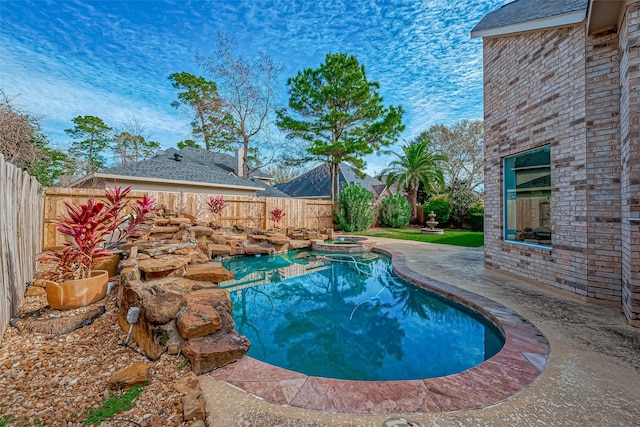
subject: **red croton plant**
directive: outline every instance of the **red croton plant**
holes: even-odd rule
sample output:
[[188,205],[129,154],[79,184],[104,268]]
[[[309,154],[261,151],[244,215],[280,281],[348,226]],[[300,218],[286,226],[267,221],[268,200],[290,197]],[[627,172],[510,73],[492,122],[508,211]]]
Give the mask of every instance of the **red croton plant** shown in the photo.
[[59,232],[70,237],[63,249],[50,251],[39,256],[38,261],[48,264],[47,268],[38,273],[40,278],[61,282],[89,277],[93,263],[105,257],[110,255],[110,251],[120,242],[125,241],[148,216],[152,212],[155,201],[144,195],[143,200],[136,200],[128,215],[124,215],[124,209],[129,205],[125,197],[131,190],[131,186],[124,189],[120,187],[111,188],[107,186],[105,193],[106,202],[98,201],[92,196],[85,204],[75,205],[65,201],[66,215],[53,222]]
[[216,197],[212,196],[209,197],[208,206],[210,211],[214,215],[214,219],[219,219],[222,211],[225,207],[228,201],[224,199],[222,195]]
[[280,229],[280,223],[282,220],[286,215],[282,209],[278,208],[275,208],[270,211],[270,218],[273,223],[273,227],[276,229]]

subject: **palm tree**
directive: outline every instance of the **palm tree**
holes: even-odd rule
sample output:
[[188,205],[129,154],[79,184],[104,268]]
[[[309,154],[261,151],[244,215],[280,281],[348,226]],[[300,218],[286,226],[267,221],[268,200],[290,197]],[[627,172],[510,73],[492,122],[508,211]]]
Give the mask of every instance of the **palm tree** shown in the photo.
[[388,187],[396,183],[400,189],[407,192],[408,200],[411,206],[411,221],[415,222],[417,218],[417,196],[419,184],[422,183],[427,191],[437,192],[444,184],[443,173],[439,163],[448,159],[441,154],[430,149],[430,141],[427,139],[422,139],[402,146],[403,154],[399,154],[391,151],[386,151],[385,154],[390,154],[395,155],[397,159],[392,160],[387,168],[383,171],[381,175],[386,175],[386,184]]

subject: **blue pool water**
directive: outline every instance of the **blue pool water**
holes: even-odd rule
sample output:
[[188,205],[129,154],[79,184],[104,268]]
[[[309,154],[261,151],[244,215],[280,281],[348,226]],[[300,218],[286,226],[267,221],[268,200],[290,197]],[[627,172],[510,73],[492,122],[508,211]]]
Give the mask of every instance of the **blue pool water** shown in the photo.
[[235,273],[234,280],[222,283],[221,288],[230,289],[236,329],[251,341],[249,355],[264,362],[309,375],[350,380],[404,380],[437,377],[460,372],[480,363],[496,354],[505,341],[495,326],[470,310],[409,284],[391,272],[390,259],[374,254],[355,255],[323,254],[296,250],[285,255],[230,259],[222,264]]

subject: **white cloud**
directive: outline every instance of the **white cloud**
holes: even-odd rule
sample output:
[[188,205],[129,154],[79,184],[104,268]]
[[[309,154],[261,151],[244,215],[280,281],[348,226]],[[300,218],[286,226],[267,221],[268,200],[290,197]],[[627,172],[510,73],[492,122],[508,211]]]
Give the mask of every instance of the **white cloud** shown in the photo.
[[[9,93],[20,94],[19,102],[32,112],[46,115],[50,133],[64,138],[63,130],[76,115],[95,114],[113,126],[135,114],[165,147],[189,136],[188,120],[169,106],[176,96],[167,79],[169,74],[180,71],[200,73],[194,61],[194,55],[211,53],[217,31],[228,31],[237,41],[238,53],[249,57],[264,50],[287,67],[283,81],[305,67],[317,67],[329,51],[354,53],[366,67],[368,77],[381,83],[380,92],[386,103],[404,106],[406,130],[401,137],[409,141],[431,125],[441,122],[449,124],[464,118],[482,117],[482,41],[470,39],[470,30],[487,12],[500,6],[505,0],[470,0],[462,3],[440,0],[419,1],[299,0],[173,1],[164,2],[83,1],[67,2],[0,2],[0,58],[0,86]],[[384,158],[368,156],[369,168],[383,167]]]

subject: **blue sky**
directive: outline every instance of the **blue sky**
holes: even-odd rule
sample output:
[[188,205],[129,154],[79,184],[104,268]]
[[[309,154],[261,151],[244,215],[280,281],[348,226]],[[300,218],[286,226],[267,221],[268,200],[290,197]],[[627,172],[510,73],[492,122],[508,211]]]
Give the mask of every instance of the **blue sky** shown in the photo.
[[[62,130],[72,127],[71,119],[79,115],[96,115],[116,129],[134,114],[153,138],[165,149],[190,136],[189,119],[170,105],[177,96],[168,79],[170,73],[184,71],[202,75],[194,56],[212,53],[218,31],[225,31],[235,40],[238,54],[249,57],[264,51],[286,67],[280,82],[279,98],[283,106],[287,100],[285,80],[304,68],[320,66],[327,53],[345,52],[355,55],[366,68],[368,78],[379,82],[384,104],[403,105],[406,129],[401,138],[408,141],[435,123],[451,124],[461,119],[482,119],[482,41],[470,38],[470,30],[488,12],[508,2],[504,0],[314,0],[108,1],[44,1],[0,0],[0,87],[9,95],[19,95],[13,103],[32,113],[46,116],[41,124],[55,146],[64,147],[71,140]],[[372,174],[384,167],[385,157],[369,156],[367,171]]]

